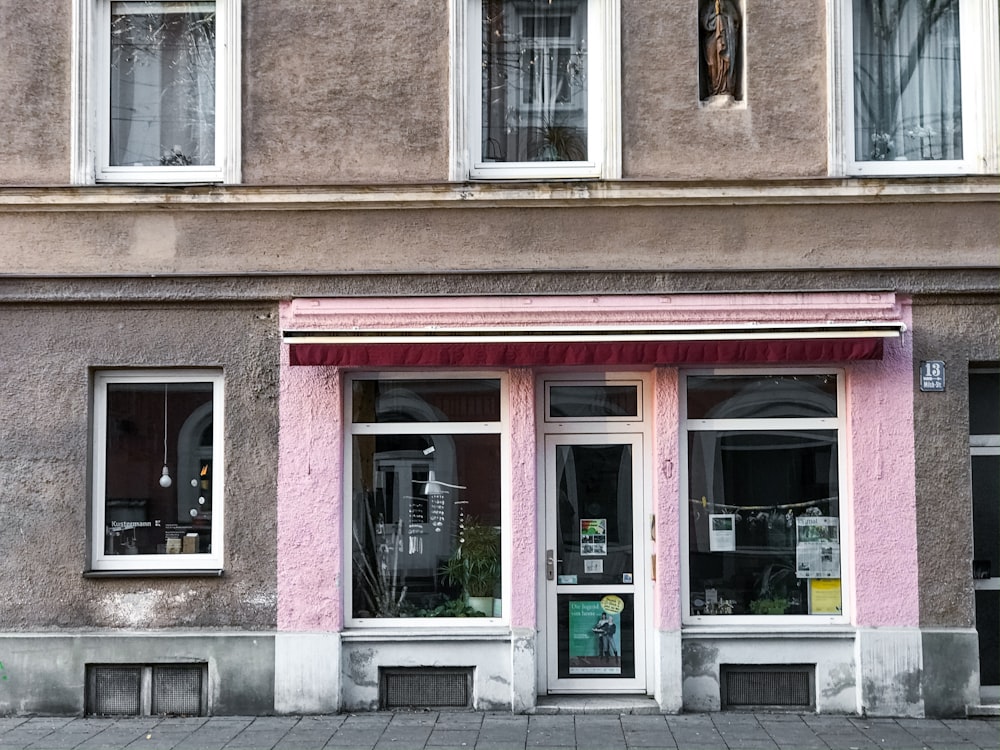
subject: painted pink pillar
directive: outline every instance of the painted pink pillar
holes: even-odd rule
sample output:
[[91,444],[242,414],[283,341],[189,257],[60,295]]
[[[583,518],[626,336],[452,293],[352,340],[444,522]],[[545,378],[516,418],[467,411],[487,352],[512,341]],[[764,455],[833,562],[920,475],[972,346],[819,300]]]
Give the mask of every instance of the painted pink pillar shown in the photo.
[[[342,587],[343,550],[342,473],[343,451],[342,423],[343,401],[341,372],[332,368],[290,367],[288,363],[288,347],[282,347],[280,375],[279,409],[280,417],[277,507],[277,543],[278,631],[340,631],[344,621]],[[282,305],[282,317],[288,307]]]
[[[857,625],[869,627],[915,627],[919,625],[917,535],[913,406],[914,370],[912,336],[906,332],[901,338],[887,343],[882,361],[857,363],[849,367],[847,397],[850,423],[847,432],[849,443],[848,459],[853,515],[854,582],[855,592],[854,620]],[[911,302],[900,300],[902,317],[909,329],[912,325]]]
[[511,539],[512,554],[511,601],[510,623],[513,628],[534,628],[536,624],[536,594],[539,557],[537,544],[539,515],[542,511],[541,503],[536,500],[537,450],[541,449],[537,444],[535,421],[535,373],[529,369],[512,370],[509,377],[511,481],[511,527],[503,530]]
[[656,533],[657,579],[654,585],[654,628],[663,631],[680,631],[682,618],[681,597],[681,509],[685,506],[681,503],[679,437],[679,402],[680,380],[679,371],[674,368],[656,368],[653,382],[654,420],[652,481],[656,519]]

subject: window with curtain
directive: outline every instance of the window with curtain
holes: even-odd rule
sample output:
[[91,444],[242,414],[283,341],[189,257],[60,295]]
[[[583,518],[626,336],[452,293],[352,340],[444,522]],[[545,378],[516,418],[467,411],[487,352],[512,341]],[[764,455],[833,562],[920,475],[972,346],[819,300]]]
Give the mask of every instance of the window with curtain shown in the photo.
[[831,170],[848,174],[873,176],[990,173],[1000,170],[1000,106],[996,105],[1000,80],[1000,3],[984,0],[839,0],[829,4],[831,19],[831,56],[835,106],[840,110],[832,129]]
[[74,132],[73,180],[75,184],[109,183],[238,183],[240,178],[240,110],[241,0],[75,0],[81,5],[74,18],[78,52],[74,69],[79,94]]
[[216,46],[216,15],[214,2],[113,2],[111,6],[110,113],[110,166],[182,166],[215,164]]
[[963,156],[961,49],[958,0],[853,0],[855,144],[855,158],[859,161],[892,160],[961,160]]

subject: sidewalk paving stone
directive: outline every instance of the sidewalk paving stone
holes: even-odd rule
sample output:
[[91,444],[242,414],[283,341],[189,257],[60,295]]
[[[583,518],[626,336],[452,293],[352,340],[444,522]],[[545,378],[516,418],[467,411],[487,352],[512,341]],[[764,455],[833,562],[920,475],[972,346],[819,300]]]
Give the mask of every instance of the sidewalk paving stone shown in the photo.
[[994,718],[933,720],[872,717],[725,712],[709,714],[600,714],[594,713],[518,715],[495,712],[421,711],[314,716],[93,718],[89,717],[7,717],[0,720],[0,750],[348,750],[584,750],[651,749],[664,750],[912,750],[1000,750],[1000,720]]

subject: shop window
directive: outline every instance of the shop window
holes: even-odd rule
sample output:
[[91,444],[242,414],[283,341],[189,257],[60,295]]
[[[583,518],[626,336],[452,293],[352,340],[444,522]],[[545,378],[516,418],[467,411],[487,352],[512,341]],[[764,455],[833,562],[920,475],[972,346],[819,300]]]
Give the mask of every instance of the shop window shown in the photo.
[[78,0],[84,4],[77,17],[81,56],[77,63],[79,100],[74,182],[80,183],[103,182],[238,182],[239,161],[239,0],[159,1]]
[[400,618],[496,618],[502,616],[505,534],[502,528],[505,509],[502,477],[504,473],[502,380],[495,378],[447,379],[356,378],[350,382],[351,518],[350,535],[352,581],[348,608],[355,621],[375,622]]
[[186,371],[140,372],[113,371],[95,375],[93,523],[92,569],[100,571],[165,570],[219,570],[222,566],[222,376],[216,373]]
[[833,163],[840,162],[847,175],[916,175],[995,172],[998,168],[996,98],[998,79],[998,4],[981,0],[879,0],[841,0],[830,4],[834,29],[833,52],[840,58],[831,68],[841,82],[833,87],[842,113],[835,125],[835,139],[841,140]]
[[796,374],[760,375],[691,375],[686,378],[686,528],[688,545],[685,619],[695,622],[746,617],[753,621],[778,616],[818,616],[842,618],[844,600],[841,577],[840,414],[838,378],[835,374]]
[[455,121],[465,125],[457,132],[455,179],[558,178],[614,178],[620,176],[618,78],[619,37],[618,0],[454,0],[456,80]]

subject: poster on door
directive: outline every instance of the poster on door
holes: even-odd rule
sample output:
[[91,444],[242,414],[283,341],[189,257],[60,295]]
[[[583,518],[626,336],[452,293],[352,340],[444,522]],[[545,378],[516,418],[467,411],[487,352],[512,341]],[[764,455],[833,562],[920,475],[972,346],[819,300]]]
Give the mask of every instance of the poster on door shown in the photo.
[[569,601],[569,671],[571,675],[621,675],[621,638],[620,634],[621,612],[609,612],[600,599]]
[[580,547],[582,556],[607,556],[607,519],[603,518],[580,519]]

